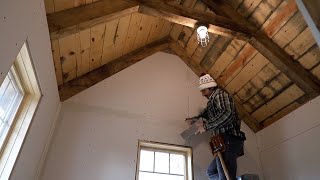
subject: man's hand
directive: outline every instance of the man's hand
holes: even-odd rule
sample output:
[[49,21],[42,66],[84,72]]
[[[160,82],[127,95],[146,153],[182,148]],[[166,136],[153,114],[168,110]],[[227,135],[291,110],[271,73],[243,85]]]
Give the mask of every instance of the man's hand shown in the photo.
[[191,125],[195,123],[198,119],[196,118],[186,118],[185,120],[188,125]]
[[201,133],[199,134],[201,134],[207,131],[204,129],[203,121],[201,120],[199,120],[195,122],[196,127],[197,126],[198,130],[195,134]]

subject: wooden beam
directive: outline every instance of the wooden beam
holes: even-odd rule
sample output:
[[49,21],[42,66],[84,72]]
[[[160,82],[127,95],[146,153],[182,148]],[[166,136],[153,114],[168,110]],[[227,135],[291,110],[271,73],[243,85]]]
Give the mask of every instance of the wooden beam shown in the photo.
[[172,4],[168,5],[165,3],[161,3],[161,1],[154,0],[150,1],[144,0],[133,0],[133,2],[137,2],[140,6],[139,8],[139,12],[148,15],[159,17],[167,20],[171,22],[193,28],[195,28],[200,24],[208,24],[208,31],[212,33],[219,34],[219,35],[232,37],[243,40],[248,40],[251,36],[253,30],[238,22],[234,21],[231,19],[216,15],[212,14],[213,13],[199,11],[194,9],[185,7],[180,5]]
[[[202,67],[195,63],[195,62],[191,57],[187,55],[186,51],[175,41],[171,38],[170,37],[169,46],[174,52],[177,56],[179,56],[192,71],[199,76],[202,74],[200,73],[207,73],[207,71]],[[257,132],[263,128],[264,127],[257,122],[246,110],[236,99],[233,100],[236,102],[237,110],[247,118],[245,118],[243,119],[246,124],[250,127],[252,131]]]
[[161,51],[168,48],[168,37],[165,38],[145,46],[144,47],[130,53],[108,63],[102,66],[97,69],[75,79],[61,85],[59,87],[60,101],[64,101],[73,96],[98,83],[107,78],[134,64],[157,52]]
[[96,25],[104,22],[109,21],[122,17],[138,11],[139,6],[134,3],[121,0],[101,0],[91,4],[78,7],[62,11],[56,13],[50,14],[47,17],[50,35],[51,39],[58,39],[78,32],[82,30],[90,28]]
[[320,94],[320,82],[315,78],[308,72],[299,64],[295,62],[293,58],[289,55],[280,47],[275,43],[265,34],[261,32],[237,12],[227,3],[223,0],[217,0],[213,1],[207,0],[200,0],[205,4],[214,12],[219,14],[223,13],[234,20],[240,22],[245,25],[251,29],[255,29],[251,33],[253,37],[250,39],[249,43],[287,76],[300,88],[307,93],[315,92]]

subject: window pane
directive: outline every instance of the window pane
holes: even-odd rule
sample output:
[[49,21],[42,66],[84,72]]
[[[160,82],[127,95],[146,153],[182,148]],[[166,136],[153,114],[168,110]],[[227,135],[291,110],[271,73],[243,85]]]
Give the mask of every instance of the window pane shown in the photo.
[[170,154],[170,173],[173,174],[179,174],[184,175],[185,173],[185,156],[180,154]]
[[10,112],[10,106],[13,102],[15,98],[18,93],[14,87],[12,83],[12,81],[10,81],[10,82],[5,90],[3,95],[0,101],[0,106],[1,112],[5,112],[0,114],[2,119],[4,118],[6,113],[8,113],[9,110]]
[[153,172],[154,160],[154,152],[152,151],[141,150],[140,155],[140,168],[138,168],[142,171],[149,171]]
[[[4,95],[5,91],[7,88],[10,81],[10,79],[8,77],[7,75],[1,86],[0,87],[0,103]],[[5,115],[5,111],[0,105],[0,118],[3,119]]]
[[151,173],[143,172],[139,172],[139,180],[185,180],[184,176],[171,175],[163,174]]
[[169,153],[155,152],[155,172],[165,173],[169,173]]

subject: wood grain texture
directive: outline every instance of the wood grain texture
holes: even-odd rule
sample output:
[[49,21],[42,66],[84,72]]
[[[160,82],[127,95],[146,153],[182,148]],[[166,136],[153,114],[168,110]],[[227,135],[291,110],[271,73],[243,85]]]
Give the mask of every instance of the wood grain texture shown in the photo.
[[90,71],[95,69],[101,66],[102,60],[103,45],[104,41],[104,37],[105,33],[106,25],[105,23],[101,24],[100,24],[91,28],[90,39],[91,44],[90,47],[90,63],[89,65]]
[[148,45],[138,50],[132,52],[117,59],[102,66],[97,69],[90,72],[85,75],[59,86],[60,101],[64,101],[76,94],[80,93],[82,91],[96,84],[122,70],[142,60],[151,55],[168,47],[168,43],[167,38]]
[[64,84],[63,83],[62,70],[61,65],[60,56],[59,41],[57,40],[53,40],[51,43],[53,59],[54,63],[55,71],[57,82],[58,85]]
[[80,50],[80,44],[77,44],[76,37],[76,35],[72,35],[59,39],[60,54],[60,58],[62,70],[63,78],[64,83],[76,78],[77,72],[77,59],[76,52],[79,52],[78,47]]
[[47,17],[49,29],[51,39],[58,39],[80,31],[86,29],[90,28],[96,25],[117,19],[124,16],[129,15],[133,13],[138,11],[138,5],[130,2],[119,0],[116,1],[112,0],[102,0],[97,2],[82,6],[51,14],[50,13]]
[[298,86],[294,85],[292,85],[283,92],[273,99],[267,104],[263,106],[252,114],[252,116],[256,118],[260,122],[266,119],[271,116],[279,110],[281,109],[292,102],[293,102],[299,98],[300,97],[304,95],[304,93]]
[[160,17],[172,22],[193,28],[195,28],[198,22],[203,22],[208,24],[208,30],[209,32],[225,36],[233,37],[238,39],[247,40],[250,35],[252,31],[244,25],[225,17],[215,15],[211,13],[205,12],[200,11],[178,5],[173,5],[169,6],[162,3],[155,3],[147,1],[145,2],[140,2],[139,12],[145,14],[153,16]]

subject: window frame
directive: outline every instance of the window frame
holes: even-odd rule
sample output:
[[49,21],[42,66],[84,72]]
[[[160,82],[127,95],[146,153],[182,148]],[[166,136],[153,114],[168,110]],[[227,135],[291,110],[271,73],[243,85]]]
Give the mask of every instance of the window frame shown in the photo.
[[[137,160],[136,167],[136,180],[139,180],[140,164],[140,154],[141,150],[148,150],[156,152],[163,152],[171,154],[181,154],[185,156],[185,180],[193,180],[193,164],[192,147],[163,143],[150,141],[140,140],[138,142]],[[169,171],[170,173],[170,168]],[[174,175],[176,174],[171,174]]]
[[[9,137],[10,137],[11,134],[16,122],[17,118],[16,118],[19,111],[24,98],[25,98],[25,91],[22,85],[21,79],[18,73],[17,72],[15,65],[13,65],[7,74],[13,82],[17,89],[20,91],[21,95],[20,99],[15,99],[12,105],[10,106],[16,106],[12,108],[10,108],[7,119],[10,119],[11,123],[5,135],[3,136],[2,137],[2,132],[0,132],[0,157],[1,157],[4,150]],[[3,137],[3,142],[2,140]],[[2,141],[2,145],[1,143]]]
[[0,155],[0,179],[10,179],[11,174],[13,170],[23,145],[29,129],[31,127],[32,121],[42,97],[41,91],[36,72],[29,51],[30,53],[27,43],[24,43],[12,65],[15,69],[17,74],[21,81],[21,85],[25,93],[21,103],[15,115],[14,120],[14,124],[10,131],[10,135],[7,136],[5,144],[1,150]]

